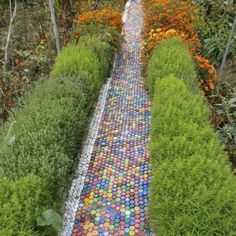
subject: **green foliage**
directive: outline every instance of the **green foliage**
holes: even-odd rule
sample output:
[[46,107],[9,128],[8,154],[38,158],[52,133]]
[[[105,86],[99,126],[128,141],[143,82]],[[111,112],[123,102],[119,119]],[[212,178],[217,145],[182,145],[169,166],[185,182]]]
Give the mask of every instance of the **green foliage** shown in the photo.
[[[174,158],[178,157],[180,153],[184,153],[186,157],[195,154],[207,155],[217,158],[219,153],[223,154],[217,135],[213,132],[212,128],[209,124],[209,118],[210,116],[209,111],[202,97],[197,94],[193,94],[186,91],[185,84],[176,82],[172,77],[168,78],[164,78],[160,84],[158,80],[155,90],[155,93],[153,101],[152,116],[152,124],[151,135],[152,141],[150,147],[152,157],[152,161],[156,161],[160,162],[168,158]],[[159,87],[161,83],[161,93]],[[219,159],[222,159],[220,155]],[[171,155],[166,155],[171,153]]]
[[40,226],[51,226],[57,231],[61,230],[63,225],[63,220],[61,216],[58,213],[51,209],[49,209],[45,211],[37,218],[37,225]]
[[179,40],[172,38],[173,39],[168,39],[164,41],[154,50],[152,55],[149,60],[147,68],[148,80],[148,88],[153,96],[155,81],[164,77],[172,74],[185,81],[190,87],[192,89],[196,92],[197,86],[196,84],[197,80],[197,75],[194,64],[193,60],[187,48],[184,43]]
[[[219,0],[211,1],[213,0],[194,0],[195,4],[197,4],[199,8],[203,18],[204,23],[199,25],[198,30],[200,34],[200,37],[202,41],[202,53],[212,61],[215,65],[219,65],[221,63],[226,46],[232,25],[235,16],[236,8],[236,4],[235,0],[229,0],[225,1]],[[228,58],[236,60],[236,37],[234,37],[229,53]]]
[[69,44],[58,57],[50,78],[42,79],[35,84],[35,88],[25,96],[23,100],[24,106],[16,109],[8,122],[1,127],[0,134],[0,204],[2,208],[0,212],[0,235],[18,235],[27,236],[44,235],[53,235],[61,228],[61,217],[54,211],[59,209],[64,198],[65,185],[67,185],[68,177],[72,172],[76,159],[76,155],[81,144],[92,104],[97,97],[101,86],[109,72],[110,65],[113,55],[110,44],[101,42],[100,38],[82,37],[81,42],[76,46]]
[[79,32],[80,35],[85,36],[89,35],[93,37],[99,36],[98,37],[102,38],[102,40],[110,44],[113,48],[117,48],[120,46],[122,38],[121,37],[120,33],[112,27],[98,27],[98,25],[92,22],[88,25],[85,26],[87,27],[81,27],[79,24],[75,29],[74,28],[75,32]]
[[236,182],[220,143],[209,122],[209,112],[203,98],[198,94],[192,93],[182,81],[170,76],[156,82],[152,112],[151,135],[151,144],[150,148],[152,163],[152,180],[150,192],[150,199],[149,212],[151,224],[156,235],[233,235],[236,231],[236,201],[235,197],[236,191]]
[[34,175],[30,175],[26,176],[15,181],[10,180],[6,178],[0,178],[0,206],[1,204],[0,213],[0,236],[7,235],[11,236],[15,235],[28,236],[38,235],[37,233],[32,231],[32,228],[36,226],[36,219],[39,214],[48,207],[48,202],[52,202],[51,197],[46,188],[47,187],[44,181],[40,178]]
[[108,43],[104,40],[102,36],[98,35],[96,37],[87,35],[88,36],[82,36],[79,41],[79,46],[81,47],[85,47],[91,49],[94,54],[95,54],[99,61],[100,69],[99,68],[100,72],[101,79],[105,80],[109,74],[111,66],[112,59],[114,56],[114,48]]
[[16,179],[29,173],[35,173],[44,179],[49,185],[52,193],[59,192],[61,195],[60,189],[64,187],[65,180],[70,170],[71,164],[76,153],[79,145],[81,143],[85,127],[87,111],[86,108],[86,99],[81,87],[80,83],[77,79],[68,77],[61,77],[57,78],[52,78],[38,83],[34,91],[28,94],[24,101],[25,105],[21,108],[16,110],[10,120],[5,126],[5,130],[2,133],[0,152],[0,174],[11,178]]
[[208,97],[208,100],[211,106],[212,114],[212,119],[214,123],[215,127],[218,131],[221,142],[224,143],[225,147],[229,154],[230,159],[232,162],[235,169],[236,165],[236,88],[230,84],[226,82],[221,81],[218,85],[218,89],[215,93]]
[[104,81],[104,80],[108,73],[109,63],[110,56],[107,51],[111,48],[109,45],[103,42],[99,42],[98,38],[92,39],[87,38],[89,42],[85,43],[86,38],[84,38],[83,42],[80,46],[80,42],[78,45],[68,44],[61,52],[57,58],[51,74],[55,77],[55,76],[62,75],[68,76],[69,75],[74,76],[78,76],[83,84],[86,92],[90,99],[91,103],[93,103],[97,97],[100,88]]
[[236,191],[236,181],[228,166],[221,165],[218,161],[208,158],[207,156],[193,155],[186,159],[179,160],[177,159],[164,161],[153,174],[152,182],[150,191],[151,191],[149,212],[151,220],[151,224],[156,235],[174,235],[203,236],[207,235],[211,236],[216,235],[235,235],[236,231],[236,201],[235,197]]
[[[7,37],[7,33],[9,22],[9,1],[0,1],[0,2],[0,80],[0,122],[7,120],[12,108],[21,105],[21,96],[31,88],[33,83],[41,77],[48,74],[53,64],[54,59],[56,55],[55,48],[55,43],[51,26],[50,11],[48,5],[42,0],[29,0],[17,1],[17,13],[13,25],[12,35],[8,51],[9,58],[6,72],[3,68],[4,60],[4,51]],[[12,1],[13,9],[14,7],[14,1]]]

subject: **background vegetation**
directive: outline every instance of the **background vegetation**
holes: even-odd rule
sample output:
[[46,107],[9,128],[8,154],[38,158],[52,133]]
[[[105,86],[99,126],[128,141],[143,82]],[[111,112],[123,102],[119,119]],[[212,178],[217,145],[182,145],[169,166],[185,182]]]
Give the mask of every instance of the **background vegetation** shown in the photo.
[[[40,0],[17,0],[17,10],[16,17],[13,23],[13,28],[9,48],[9,59],[6,71],[4,68],[4,50],[6,43],[8,28],[10,19],[9,0],[4,0],[0,2],[0,92],[0,124],[4,122],[13,108],[21,105],[21,101],[20,97],[27,91],[33,87],[33,83],[43,76],[48,75],[53,64],[56,54],[55,42],[52,30],[48,1]],[[73,36],[77,41],[80,34],[88,34],[88,29],[82,30],[75,29],[80,27],[76,21],[77,17],[89,11],[103,9],[108,9],[112,7],[112,11],[119,17],[119,11],[124,8],[124,0],[113,1],[103,0],[104,1],[86,0],[74,0],[70,1],[64,0],[55,0],[55,10],[58,27],[60,43],[62,46],[67,44]],[[119,34],[111,26],[109,30],[105,30],[106,27],[100,27],[104,29],[99,32],[105,35],[118,46],[119,42]],[[121,26],[119,20],[115,19],[120,28]],[[96,29],[96,27],[90,26],[89,29]],[[101,18],[105,19],[105,15],[101,14]],[[96,18],[89,20],[95,22]],[[12,4],[14,8],[14,0]]]
[[[219,133],[220,140],[224,143],[234,167],[236,168],[236,109],[236,90],[235,92],[236,84],[236,29],[231,43],[230,48],[222,78],[218,78],[218,89],[213,92],[208,98],[212,113],[212,121],[216,129]],[[218,70],[221,64],[228,39],[236,13],[236,0],[219,1],[221,0],[212,1],[208,0],[204,1],[200,0],[194,0],[199,9],[201,18],[197,26],[202,45],[201,52],[208,58],[209,58]]]

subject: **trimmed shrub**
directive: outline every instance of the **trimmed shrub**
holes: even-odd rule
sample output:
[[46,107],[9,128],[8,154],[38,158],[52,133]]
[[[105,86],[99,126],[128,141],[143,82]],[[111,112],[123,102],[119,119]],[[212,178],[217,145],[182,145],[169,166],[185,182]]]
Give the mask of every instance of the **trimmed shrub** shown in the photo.
[[76,155],[83,139],[84,133],[86,129],[88,119],[92,106],[96,99],[100,88],[108,75],[111,61],[114,53],[111,47],[108,43],[104,43],[97,38],[88,37],[81,37],[81,42],[76,47],[70,44],[64,48],[57,58],[56,63],[52,72],[52,77],[42,80],[36,83],[35,89],[26,95],[23,100],[24,106],[15,110],[14,114],[5,125],[1,127],[0,134],[0,203],[1,207],[0,212],[0,235],[19,235],[23,236],[44,235],[56,235],[51,227],[36,227],[36,219],[44,210],[51,209],[59,209],[65,197],[64,193],[68,178],[72,172],[76,159]]
[[154,92],[155,81],[162,78],[172,74],[173,75],[181,79],[188,84],[193,91],[197,91],[197,71],[196,73],[194,62],[189,52],[189,49],[185,46],[183,42],[179,40],[174,38],[170,38],[160,43],[154,51],[148,62],[147,71],[148,87],[152,96]]
[[217,137],[213,130],[208,119],[209,112],[203,99],[200,95],[192,93],[182,81],[177,79],[172,75],[156,82],[152,111],[151,140],[150,148],[152,163],[152,179],[150,191],[150,199],[149,212],[151,225],[156,235],[234,235],[236,232],[236,181],[231,171],[229,163]]
[[85,90],[89,97],[91,104],[95,101],[98,95],[100,89],[105,80],[109,76],[110,67],[114,52],[111,47],[109,43],[104,42],[99,38],[101,37],[82,36],[78,44],[79,45],[68,44],[61,52],[57,58],[51,74],[55,77],[62,75],[67,76],[78,76],[81,81],[84,85]]
[[53,69],[51,73],[53,77],[62,76],[78,76],[84,85],[86,90],[92,102],[94,102],[97,96],[102,83],[100,76],[100,68],[98,59],[95,54],[92,50],[86,47],[81,47],[78,45],[76,46],[72,44],[68,44],[65,48],[63,48],[61,52],[56,59]]
[[62,78],[48,79],[37,84],[35,90],[29,94],[24,100],[25,104],[22,108],[16,110],[14,115],[6,126],[2,137],[0,149],[1,156],[0,161],[0,169],[1,176],[6,176],[12,179],[16,179],[31,173],[39,175],[43,180],[47,182],[52,193],[57,197],[55,193],[61,194],[61,191],[64,187],[67,175],[69,174],[73,159],[76,154],[84,133],[86,122],[86,100],[79,81],[73,78]]
[[173,235],[203,236],[224,235],[236,235],[236,182],[229,167],[221,164],[217,161],[204,156],[192,156],[187,159],[177,160],[167,160],[160,165],[157,171],[153,172],[152,182],[150,192],[151,192],[150,201],[149,212],[151,220],[151,225],[156,235],[164,235],[168,236]]
[[[217,134],[213,132],[213,129],[209,123],[210,113],[203,97],[198,94],[194,94],[186,88],[185,84],[176,80],[174,77],[168,77],[163,79],[161,82],[157,81],[153,102],[152,115],[152,122],[150,151],[153,158],[152,159],[153,163],[157,161],[160,162],[168,158],[176,158],[180,154],[181,158],[187,157],[196,154],[207,156],[210,158],[218,158],[220,162],[226,160],[226,157],[220,144]],[[225,155],[225,159],[221,157]]]
[[15,235],[28,236],[39,235],[32,231],[32,228],[36,226],[36,219],[38,215],[48,207],[48,202],[53,203],[50,194],[46,190],[46,185],[44,181],[38,177],[33,175],[29,175],[16,181],[12,181],[6,178],[0,179],[0,206],[1,204],[0,213],[0,235]]
[[112,46],[110,46],[110,44],[103,41],[102,37],[98,36],[97,37],[87,36],[82,36],[80,39],[79,43],[80,47],[85,47],[91,49],[94,54],[95,54],[99,61],[100,69],[99,68],[101,80],[104,81],[105,81],[108,76],[110,72],[112,59],[114,55],[114,50]]

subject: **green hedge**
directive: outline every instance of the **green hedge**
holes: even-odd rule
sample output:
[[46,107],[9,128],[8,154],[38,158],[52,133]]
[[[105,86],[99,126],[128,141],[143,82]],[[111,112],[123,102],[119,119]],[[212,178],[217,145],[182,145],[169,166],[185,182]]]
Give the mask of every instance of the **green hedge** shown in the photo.
[[25,104],[22,108],[15,111],[3,133],[0,150],[0,169],[1,176],[5,176],[12,179],[17,179],[30,173],[37,174],[49,183],[52,193],[60,190],[60,185],[64,186],[65,180],[72,163],[72,159],[78,150],[78,145],[81,143],[86,123],[87,114],[86,107],[86,97],[82,90],[80,83],[76,79],[60,77],[58,78],[52,78],[39,82],[33,92],[29,93],[24,100]]
[[154,92],[155,81],[171,74],[185,81],[193,91],[197,91],[197,74],[192,56],[190,55],[189,50],[184,44],[183,42],[179,40],[174,38],[169,38],[171,39],[164,40],[154,51],[148,62],[147,71],[148,87],[152,96]]
[[107,76],[110,69],[111,59],[113,56],[114,51],[110,44],[102,41],[99,37],[83,36],[80,39],[78,47],[71,43],[61,51],[61,52],[57,58],[51,74],[55,77],[63,75],[68,76],[68,75],[75,76],[80,76],[80,79],[84,85],[87,93],[88,93],[91,104],[96,100],[99,90],[104,82],[104,80]]
[[114,49],[109,43],[105,42],[102,36],[96,36],[98,37],[90,36],[82,36],[79,41],[80,47],[82,46],[87,48],[91,49],[94,54],[95,54],[99,61],[100,70],[99,68],[100,73],[100,77],[103,82],[107,77],[108,73],[109,74],[111,67],[112,62],[111,58],[113,58],[114,54]]
[[209,121],[209,112],[203,99],[200,95],[192,93],[182,81],[177,79],[172,75],[156,82],[155,89],[152,112],[151,139],[152,179],[150,190],[150,197],[149,214],[152,227],[156,235],[203,235],[236,235],[236,180],[232,173],[229,163],[217,137],[212,128]]
[[158,167],[158,171],[154,173],[152,181],[149,213],[151,218],[151,224],[156,235],[164,235],[168,236],[175,235],[203,236],[208,235],[235,235],[236,231],[236,183],[235,179],[231,173],[229,167],[223,166],[217,161],[203,156],[191,156],[187,159],[180,160],[170,160],[166,161]]
[[77,46],[69,45],[62,50],[57,59],[50,78],[42,79],[35,86],[32,92],[28,93],[23,101],[24,106],[15,110],[14,114],[4,126],[0,130],[0,201],[1,205],[0,216],[0,235],[20,235],[24,236],[41,235],[55,235],[49,228],[36,228],[36,217],[41,214],[43,210],[50,209],[59,210],[65,197],[65,189],[68,183],[68,177],[73,171],[73,167],[76,162],[76,155],[81,144],[87,126],[92,105],[97,97],[101,86],[105,79],[108,75],[113,54],[113,51],[109,44],[103,42],[97,38],[86,37],[81,39]]
[[0,213],[0,235],[3,236],[9,235],[30,236],[39,235],[34,232],[32,228],[36,225],[35,219],[48,207],[48,202],[52,202],[51,196],[46,190],[46,183],[40,178],[31,174],[16,181],[12,181],[6,178],[0,179],[0,206],[1,204]]
[[[186,157],[193,154],[206,155],[210,157],[217,158],[221,161],[227,158],[222,158],[225,154],[216,133],[214,133],[212,128],[209,124],[210,113],[208,108],[205,103],[204,99],[198,94],[194,94],[190,92],[186,92],[186,85],[183,83],[177,83],[176,80],[170,77],[161,83],[162,89],[160,94],[159,83],[157,80],[153,102],[152,115],[152,124],[151,135],[152,141],[150,145],[150,150],[153,157],[153,161],[158,160],[159,162],[168,158],[174,158],[178,157],[180,152],[183,159],[183,152]],[[170,151],[172,155],[167,155]]]
[[[38,191],[45,192],[49,192],[52,197],[45,199],[45,208],[59,209],[61,204],[64,199],[64,191],[80,144],[85,131],[87,116],[88,112],[86,108],[86,98],[79,81],[75,78],[68,78],[60,77],[58,78],[52,78],[39,82],[34,90],[24,99],[25,105],[21,108],[16,110],[8,123],[1,129],[2,135],[0,139],[0,179],[7,177],[10,182],[16,180],[15,184],[21,188],[21,178],[30,174],[38,175],[44,184],[38,186],[35,184],[34,188],[26,184],[24,188],[26,192],[35,191],[39,187]],[[21,216],[19,223],[15,224],[16,231],[24,230],[25,225],[35,227],[35,215],[29,205],[34,199],[34,195],[25,195],[25,201],[18,201],[19,207],[26,213]],[[0,216],[1,223],[7,215],[14,217],[15,213],[12,208],[6,206],[3,213]],[[11,222],[6,220],[3,226],[4,230],[11,230],[12,226]],[[0,203],[4,196],[0,192]],[[26,216],[33,219],[30,221],[26,221]],[[39,213],[35,206],[35,214]],[[0,182],[0,188],[2,188],[2,182]]]

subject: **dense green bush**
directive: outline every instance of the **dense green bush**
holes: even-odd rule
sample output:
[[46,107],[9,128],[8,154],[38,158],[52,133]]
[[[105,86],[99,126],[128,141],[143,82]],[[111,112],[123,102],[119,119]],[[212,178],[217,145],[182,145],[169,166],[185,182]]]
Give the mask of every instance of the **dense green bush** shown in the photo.
[[76,28],[75,26],[75,32],[79,32],[80,36],[81,34],[83,38],[85,36],[95,37],[99,36],[102,40],[103,41],[109,43],[113,48],[117,48],[120,46],[122,39],[120,32],[119,32],[115,29],[112,27],[99,27],[95,24],[91,23],[93,24],[86,25],[86,27],[81,27],[79,24]]
[[[158,88],[159,82],[156,86],[156,90],[153,101],[152,116],[152,126],[151,133],[152,141],[150,145],[150,150],[154,161],[158,160],[159,162],[168,158],[174,158],[184,153],[186,157],[195,154],[207,155],[211,157],[217,158],[219,153],[223,153],[222,148],[218,139],[217,134],[213,132],[212,128],[209,124],[210,113],[208,107],[206,106],[203,98],[197,94],[193,94],[190,92],[186,92],[186,88],[184,83],[177,83],[175,79],[167,78],[161,83],[162,89],[160,94],[157,93],[161,90]],[[167,155],[170,151],[172,155]],[[160,104],[166,104],[164,105],[158,105]]]
[[41,214],[43,210],[50,209],[58,210],[65,196],[64,192],[68,180],[68,176],[72,173],[76,158],[77,153],[83,138],[92,105],[97,97],[99,90],[109,73],[110,65],[113,55],[113,51],[108,43],[103,43],[99,38],[83,37],[77,46],[70,44],[62,50],[58,57],[50,78],[42,79],[36,83],[35,88],[32,92],[28,93],[23,100],[24,106],[15,110],[7,123],[1,127],[0,134],[0,201],[1,205],[0,214],[0,235],[20,235],[24,236],[43,235],[54,235],[49,227],[45,228],[40,228],[36,226],[36,218]]
[[79,40],[82,42],[77,45],[70,44],[65,47],[60,54],[56,59],[56,62],[53,68],[52,73],[53,76],[63,75],[68,76],[68,75],[75,76],[79,76],[82,82],[83,83],[92,103],[94,102],[98,94],[100,88],[103,83],[105,78],[107,78],[110,67],[110,63],[113,55],[113,51],[111,46],[107,43],[102,41],[99,37],[84,36]]
[[100,69],[100,75],[102,80],[106,79],[110,71],[110,70],[112,59],[114,55],[114,49],[109,43],[105,42],[104,43],[103,37],[99,35],[97,36],[96,37],[87,35],[88,36],[82,36],[79,41],[80,48],[81,47],[85,47],[91,49],[94,54],[95,54],[99,61]]
[[190,54],[188,49],[183,42],[177,39],[172,38],[164,41],[154,50],[152,55],[148,62],[147,70],[148,88],[153,96],[155,81],[171,74],[176,76],[179,78],[184,80],[194,91],[196,90],[197,74],[193,60]]
[[77,79],[60,77],[46,80],[41,82],[36,85],[36,89],[26,97],[24,107],[15,111],[14,115],[5,127],[5,131],[0,139],[1,140],[0,155],[0,175],[15,179],[26,175],[29,173],[35,173],[44,179],[50,186],[52,193],[58,192],[64,185],[67,176],[71,166],[72,160],[78,149],[78,147],[82,140],[86,121],[86,100],[80,84]]
[[28,176],[21,178],[17,181],[13,181],[6,178],[0,178],[0,206],[1,204],[0,213],[0,236],[11,235],[17,235],[32,236],[37,234],[32,231],[32,228],[36,226],[36,217],[41,214],[41,212],[48,208],[48,202],[53,203],[50,195],[46,189],[46,183],[40,178],[36,176],[32,175],[28,175]]
[[99,63],[98,59],[95,54],[92,50],[86,47],[81,47],[78,45],[76,46],[72,44],[68,44],[67,47],[63,48],[56,60],[51,74],[55,77],[62,75],[67,76],[79,76],[84,85],[86,90],[93,101],[95,100],[98,91],[103,82],[100,79]]
[[150,199],[149,212],[151,224],[156,235],[234,235],[236,232],[236,182],[216,134],[208,121],[209,113],[203,99],[200,95],[192,93],[182,81],[170,76],[156,82],[152,113],[151,136],[152,180],[150,191]]
[[151,220],[151,224],[156,235],[164,235],[168,236],[177,235],[199,236],[228,235],[235,235],[236,231],[236,182],[229,167],[221,164],[217,161],[209,158],[206,156],[195,155],[181,160],[168,160],[162,163],[153,174],[152,182],[150,192],[151,191],[149,212]]

